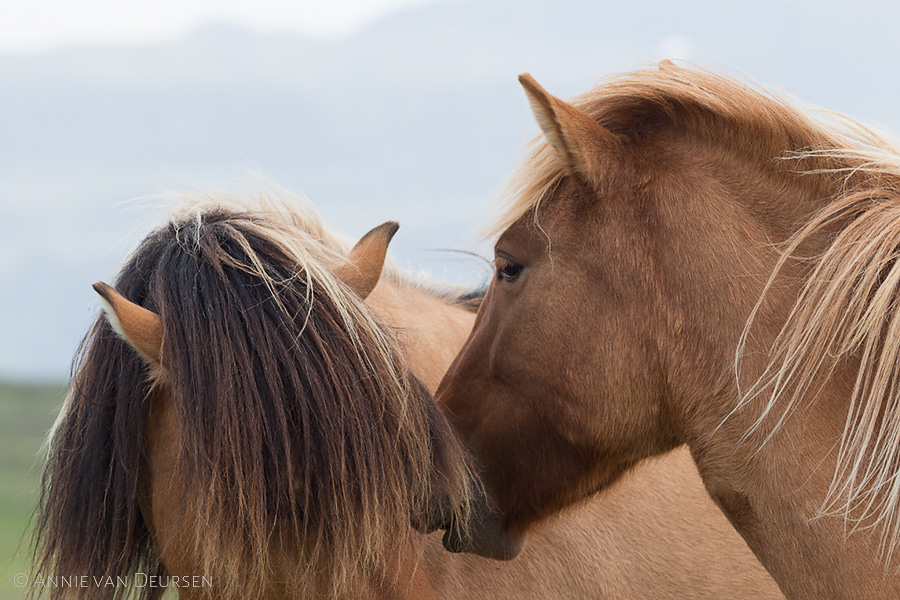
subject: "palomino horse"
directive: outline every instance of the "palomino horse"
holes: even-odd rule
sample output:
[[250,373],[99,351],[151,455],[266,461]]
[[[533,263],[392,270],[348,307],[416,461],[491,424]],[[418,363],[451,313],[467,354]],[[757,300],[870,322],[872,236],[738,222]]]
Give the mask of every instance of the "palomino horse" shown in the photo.
[[546,93],[528,74],[519,77],[546,139],[525,162],[503,218],[496,227],[496,273],[469,339],[440,386],[439,399],[478,459],[495,507],[475,507],[476,521],[492,527],[470,545],[450,534],[449,545],[475,551],[504,544],[514,552],[533,523],[613,484],[642,460],[687,443],[707,490],[790,598],[898,598],[900,582],[892,555],[898,540],[900,489],[900,317],[894,308],[900,283],[900,151],[870,131],[846,119],[823,125],[792,105],[720,76],[663,63],[659,68],[616,78],[568,104]]
[[[320,433],[290,428],[280,433],[308,452],[304,436],[319,435],[314,443],[331,449],[339,440],[323,439],[335,428],[354,416],[343,395],[329,386],[328,375],[343,386],[350,376],[329,362],[359,352],[348,333],[341,339],[344,355],[317,346],[350,327],[336,307],[343,306],[362,341],[384,334],[389,354],[375,347],[397,374],[408,369],[432,392],[472,328],[474,315],[449,297],[414,284],[393,270],[381,279],[384,256],[395,227],[387,224],[367,234],[343,261],[346,245],[325,230],[315,214],[216,206],[197,206],[148,238],[128,262],[116,286],[160,316],[125,299],[111,287],[99,285],[110,319],[134,353],[99,321],[88,340],[88,355],[76,373],[75,382],[119,390],[113,396],[91,396],[75,387],[55,433],[43,511],[44,565],[62,572],[108,573],[113,576],[160,571],[177,578],[182,597],[304,597],[305,592],[321,592],[337,597],[444,598],[777,598],[776,586],[707,498],[687,454],[679,451],[643,468],[613,490],[536,532],[520,560],[501,563],[443,552],[436,536],[370,550],[372,563],[348,561],[352,570],[309,582],[321,566],[309,566],[316,558],[337,567],[343,546],[321,546],[303,556],[302,539],[263,520],[273,544],[261,541],[254,556],[233,556],[228,537],[212,529],[225,527],[236,539],[254,539],[228,519],[227,506],[219,508],[217,526],[199,512],[204,505],[193,496],[216,484],[215,478],[199,487],[189,487],[185,453],[203,451],[181,440],[191,440],[191,411],[203,410],[192,402],[182,413],[175,401],[177,354],[195,352],[190,392],[215,406],[216,398],[199,387],[213,380],[208,361],[225,362],[228,348],[240,348],[241,362],[256,365],[239,384],[245,403],[214,381],[230,437],[219,441],[221,453],[238,462],[231,440],[250,439],[258,424],[251,413],[286,410],[290,402],[306,404],[312,418],[338,421]],[[132,419],[145,422],[145,455],[139,477],[114,504],[121,511],[135,511],[131,549],[121,548],[124,538],[98,539],[117,524],[84,510],[84,526],[68,517],[79,508],[71,492],[60,498],[53,494],[72,482],[66,475],[88,468],[118,472],[122,457],[99,454],[96,465],[85,452],[98,452],[90,434],[116,439],[116,423],[123,427],[120,454],[127,457],[142,436]],[[310,379],[301,390],[278,344],[254,335],[267,327],[297,338],[302,352],[312,355],[297,364]],[[127,407],[149,394],[148,416],[96,423],[114,401]],[[275,438],[245,450],[254,458],[286,451]],[[90,557],[71,544],[74,537],[111,550]],[[345,294],[338,278],[367,302],[376,322]],[[324,494],[303,505],[303,516],[329,509]],[[135,372],[123,381],[113,378],[127,358],[138,358]],[[189,576],[208,573],[212,588],[195,589]],[[416,566],[412,545],[424,545],[421,563],[434,591]],[[451,458],[436,457],[442,472],[460,467]],[[394,550],[398,564],[379,565],[379,555]],[[254,389],[262,385],[275,396],[273,408]],[[429,446],[453,453],[453,443],[431,439]],[[298,325],[285,324],[282,308],[269,302],[282,302]],[[105,343],[96,363],[90,362],[92,344]],[[326,411],[316,394],[337,394]],[[236,481],[237,466],[228,463],[222,476]],[[386,519],[384,515],[353,514],[356,521]],[[128,553],[141,553],[134,563],[114,562]],[[141,390],[141,373],[149,367],[149,388]],[[276,378],[286,378],[295,396],[281,398],[288,391]],[[239,330],[227,337],[216,329],[231,326]],[[204,346],[181,350],[186,338]],[[92,598],[112,590],[80,590]],[[104,494],[104,485],[77,493]],[[229,571],[236,560],[257,561]],[[243,419],[232,418],[228,411],[247,411]],[[237,510],[252,511],[252,496]],[[268,361],[275,361],[278,372],[265,371]],[[396,333],[397,341],[384,330],[383,321]],[[253,492],[233,485],[239,497]],[[359,539],[360,557],[365,560],[364,538]],[[369,398],[362,398],[362,411],[367,415]],[[409,507],[400,506],[399,514],[409,517]],[[311,306],[297,303],[311,294]],[[385,444],[377,428],[374,443]],[[396,446],[380,450],[390,458]],[[267,308],[264,314],[253,314],[256,306]],[[433,424],[427,436],[443,430]],[[352,360],[350,370],[363,378]],[[169,290],[176,283],[190,288]],[[61,460],[75,467],[62,470]]]

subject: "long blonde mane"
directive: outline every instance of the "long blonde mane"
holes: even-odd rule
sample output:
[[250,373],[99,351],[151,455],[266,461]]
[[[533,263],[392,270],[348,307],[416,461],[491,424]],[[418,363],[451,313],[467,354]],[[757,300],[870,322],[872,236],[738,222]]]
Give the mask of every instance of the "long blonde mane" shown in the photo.
[[[804,178],[822,208],[784,244],[779,258],[748,321],[736,349],[735,376],[738,382],[752,324],[787,263],[805,261],[810,273],[787,320],[769,352],[769,362],[762,375],[740,392],[736,411],[761,400],[763,409],[753,428],[754,432],[773,415],[776,423],[766,434],[769,440],[794,410],[813,399],[838,366],[855,360],[859,362],[837,459],[837,467],[818,515],[844,518],[849,530],[882,527],[883,552],[888,563],[900,540],[900,311],[897,306],[900,285],[900,146],[887,136],[840,114],[801,108],[794,102],[710,72],[664,63],[657,69],[616,76],[571,102],[610,130],[628,134],[630,129],[660,123],[711,143],[730,142],[796,178]],[[485,234],[493,238],[529,213],[537,220],[539,204],[566,175],[562,163],[549,143],[537,139],[502,196],[498,216]],[[813,237],[829,239],[825,252],[811,257],[797,257],[798,249]]]
[[[778,419],[766,438],[767,442],[805,399],[815,399],[840,366],[858,363],[848,411],[837,454],[837,467],[818,516],[838,516],[846,521],[849,534],[858,529],[882,528],[882,554],[889,565],[900,538],[900,311],[897,306],[900,283],[900,155],[896,145],[799,152],[797,158],[826,156],[844,164],[829,171],[844,178],[845,188],[788,241],[744,329],[736,352],[735,371],[739,382],[741,365],[755,319],[785,266],[792,262],[806,262],[811,272],[769,352],[769,361],[762,375],[742,393],[736,411],[761,398],[764,407],[754,426],[758,428],[772,414]],[[823,253],[809,258],[797,255],[804,242],[824,234],[834,238]],[[883,136],[871,140],[881,144]]]

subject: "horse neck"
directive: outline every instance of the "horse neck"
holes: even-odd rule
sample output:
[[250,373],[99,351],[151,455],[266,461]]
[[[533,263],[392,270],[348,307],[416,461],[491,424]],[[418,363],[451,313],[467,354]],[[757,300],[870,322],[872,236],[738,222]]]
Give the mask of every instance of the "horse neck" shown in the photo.
[[405,552],[404,560],[400,574],[396,581],[376,586],[365,595],[355,596],[364,600],[437,600],[437,597],[425,573],[419,560],[419,553],[411,541]]
[[856,531],[848,537],[844,521],[838,517],[815,518],[835,470],[835,446],[843,427],[836,390],[824,390],[818,402],[789,417],[777,435],[765,441],[774,419],[768,420],[746,440],[745,435],[756,424],[751,410],[730,414],[724,410],[706,409],[704,433],[694,432],[689,446],[707,490],[789,598],[895,598],[898,590],[898,578],[873,576],[873,565],[884,564],[879,549],[880,534],[877,529]]
[[[836,447],[844,427],[850,395],[848,373],[836,373],[829,385],[787,419],[777,434],[766,440],[782,413],[776,411],[757,427],[762,399],[736,411],[742,390],[763,373],[772,343],[787,319],[809,272],[809,263],[789,262],[781,273],[756,320],[740,369],[742,389],[737,388],[734,359],[741,335],[786,240],[838,192],[836,178],[827,174],[796,175],[796,163],[759,158],[718,146],[699,151],[704,146],[680,140],[664,147],[668,158],[654,175],[660,183],[655,205],[666,224],[664,235],[650,237],[654,266],[667,276],[653,281],[664,289],[665,301],[656,304],[652,294],[646,298],[653,311],[646,315],[647,336],[658,344],[648,354],[648,362],[658,359],[663,382],[658,423],[668,438],[688,444],[708,491],[790,598],[851,597],[896,597],[896,579],[872,577],[872,567],[880,564],[878,531],[859,531],[846,538],[844,521],[834,517],[816,518],[836,469]],[[817,256],[828,247],[830,235],[820,235],[801,246],[799,256]]]
[[[683,282],[686,289],[702,290],[682,314],[674,313],[675,322],[692,323],[667,342],[673,372],[684,374],[668,393],[666,412],[676,420],[677,437],[688,444],[708,491],[789,597],[804,598],[839,597],[895,598],[897,579],[872,577],[872,565],[882,564],[878,546],[880,531],[863,529],[847,537],[844,520],[834,517],[816,518],[836,468],[836,448],[845,424],[853,380],[852,365],[840,368],[809,402],[787,417],[776,434],[767,439],[783,413],[776,410],[758,424],[764,398],[758,398],[737,411],[740,395],[735,379],[734,358],[741,332],[760,294],[759,274],[769,272],[775,260],[772,241],[782,240],[791,233],[773,217],[774,226],[760,221],[723,234],[732,241],[711,246],[716,255],[703,257],[710,264],[727,265],[729,277],[712,279],[707,275]],[[758,316],[740,368],[743,387],[763,373],[771,345],[798,296],[803,267],[790,264],[766,301],[765,313]],[[822,206],[806,197],[800,204],[783,199],[792,215],[783,222],[802,222],[800,215]],[[821,248],[804,248],[804,255],[815,255]],[[757,197],[778,198],[774,193]]]
[[465,342],[474,324],[475,317],[474,313],[412,285],[394,282],[383,278],[366,299],[366,303],[377,316],[395,330],[402,346],[404,355],[413,373],[420,379],[430,392],[434,394],[444,374]]
[[[397,283],[383,277],[366,299],[366,303],[375,315],[395,330],[407,362],[413,374],[421,380],[431,394],[435,394],[440,381],[466,340],[474,324],[475,315],[469,311],[412,285]],[[387,591],[383,598],[431,599],[436,597],[416,552],[412,583],[403,592]]]

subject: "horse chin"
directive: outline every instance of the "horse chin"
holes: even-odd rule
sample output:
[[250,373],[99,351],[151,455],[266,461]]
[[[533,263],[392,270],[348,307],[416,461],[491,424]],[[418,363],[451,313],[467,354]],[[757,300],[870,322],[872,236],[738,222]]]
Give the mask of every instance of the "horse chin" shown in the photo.
[[413,528],[422,533],[428,534],[444,528],[443,544],[445,549],[453,553],[468,553],[497,560],[511,560],[517,557],[525,547],[526,534],[512,534],[481,484],[476,484],[464,522],[454,515],[447,502],[434,504],[423,515],[414,515],[412,521]]
[[524,533],[516,535],[512,534],[490,496],[484,487],[480,485],[475,488],[469,507],[470,511],[464,524],[456,520],[451,521],[443,538],[443,545],[448,551],[456,553],[469,553],[497,560],[511,560],[518,556],[524,548],[526,537]]
[[479,519],[479,523],[473,523],[471,529],[464,531],[452,523],[443,536],[443,544],[446,550],[455,553],[469,553],[491,559],[507,561],[516,558],[524,548],[526,540],[526,534],[513,535],[499,521],[494,519],[487,523]]

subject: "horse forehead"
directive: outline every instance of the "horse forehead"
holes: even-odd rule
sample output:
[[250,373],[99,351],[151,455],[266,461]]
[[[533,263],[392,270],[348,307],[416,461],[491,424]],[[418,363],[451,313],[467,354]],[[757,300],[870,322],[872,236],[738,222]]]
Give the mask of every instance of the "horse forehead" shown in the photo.
[[554,188],[549,191],[528,211],[501,234],[496,245],[498,249],[502,248],[519,249],[524,254],[540,251],[547,251],[573,240],[594,217],[588,216],[602,209],[596,203],[596,195],[589,191],[584,190],[568,178],[563,178]]

